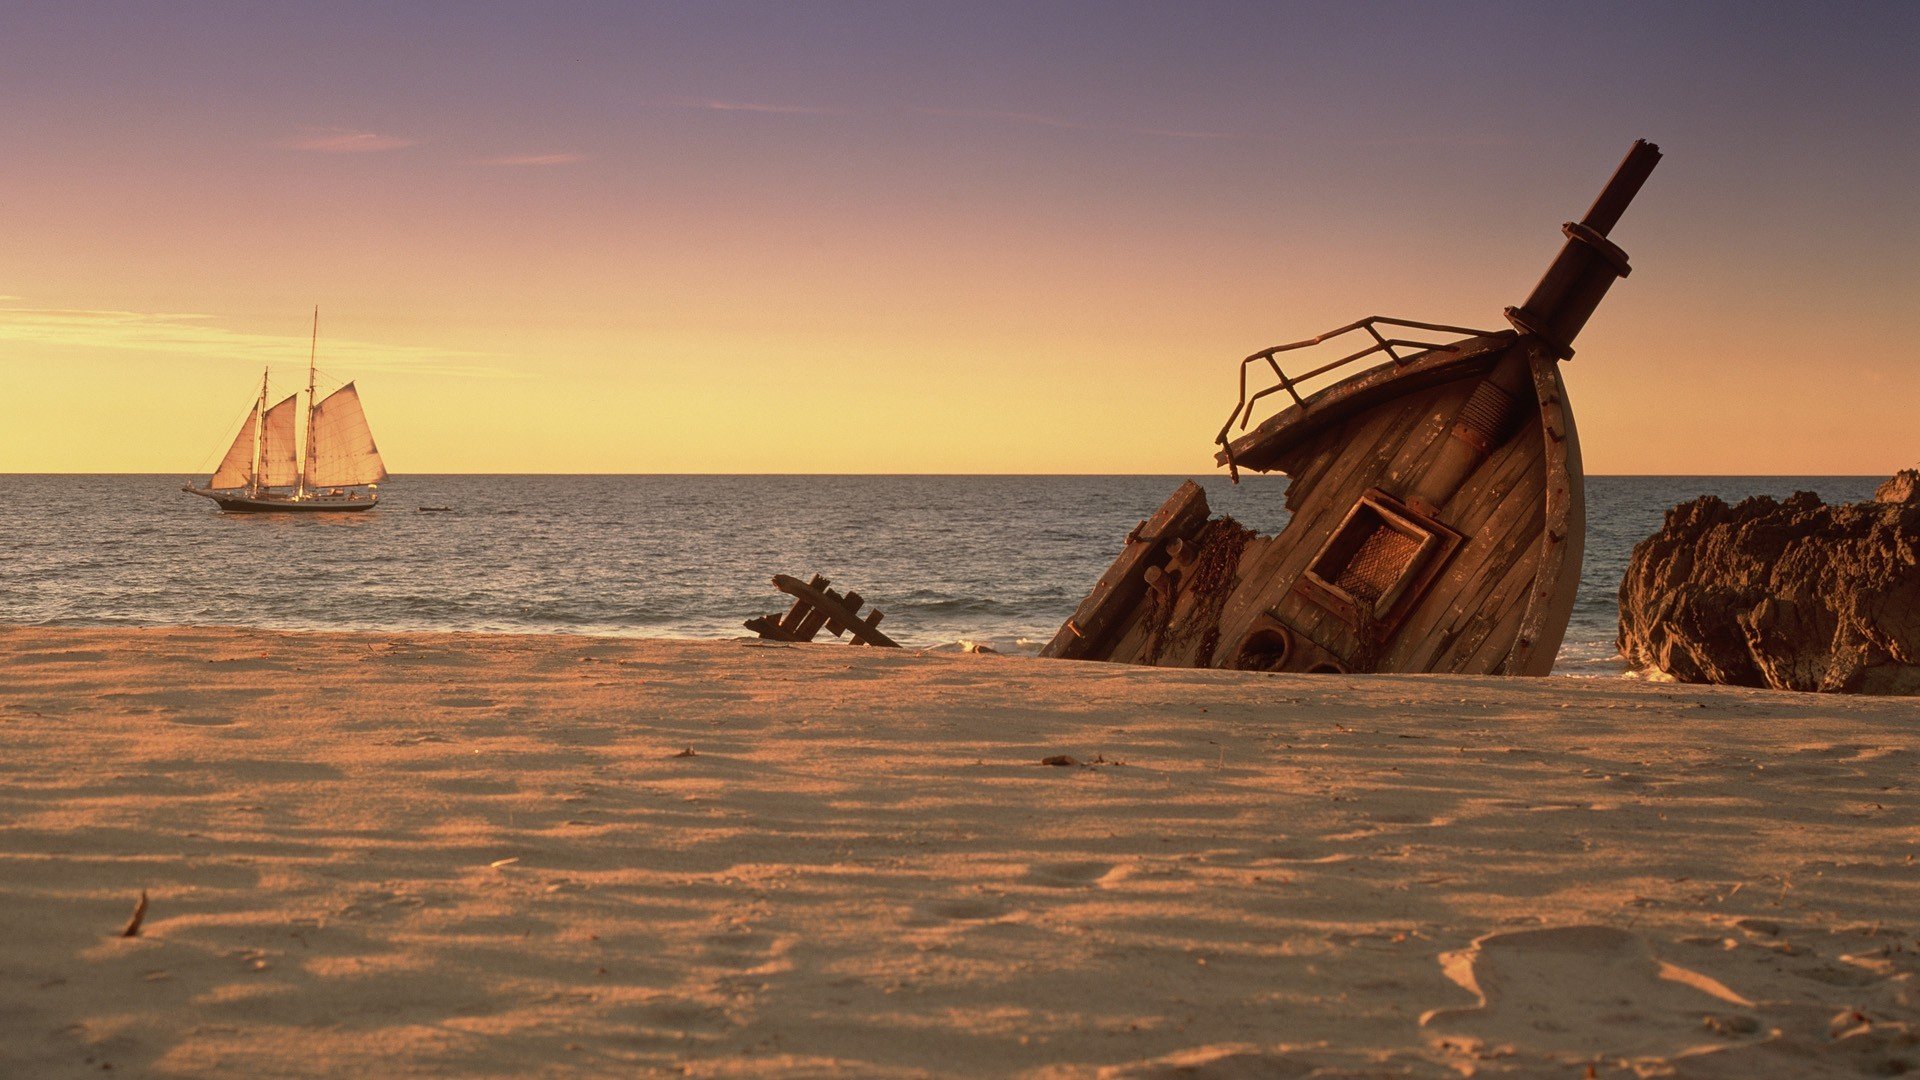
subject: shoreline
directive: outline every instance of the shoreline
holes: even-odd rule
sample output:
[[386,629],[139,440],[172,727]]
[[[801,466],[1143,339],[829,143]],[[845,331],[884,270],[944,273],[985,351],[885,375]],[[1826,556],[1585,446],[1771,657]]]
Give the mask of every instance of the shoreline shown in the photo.
[[[102,631],[140,633],[179,631],[206,631],[243,634],[338,635],[348,637],[454,637],[547,638],[655,642],[668,644],[772,646],[780,643],[767,642],[744,630],[737,634],[701,636],[645,631],[626,631],[610,626],[461,629],[338,627],[316,625],[180,624],[80,621],[48,623],[0,623],[0,631]],[[952,655],[968,653],[974,644],[984,644],[996,655],[1012,658],[1038,659],[1047,634],[1035,629],[1036,638],[1015,634],[1010,645],[1005,635],[977,634],[929,644],[900,643],[903,652],[915,655]],[[1624,656],[1564,658],[1568,647],[1581,647],[1580,641],[1562,645],[1562,658],[1547,678],[1587,680],[1594,678],[1659,683],[1663,680],[1626,667]],[[835,638],[823,630],[811,646],[848,646],[849,638]],[[764,606],[778,607],[777,600]]]
[[[134,1075],[729,1075],[1303,1075],[1312,1068],[1431,1077],[1668,1069],[1682,1076],[1778,1076],[1920,1062],[1908,1025],[1920,1007],[1920,804],[1910,787],[1920,745],[1912,702],[1579,677],[1301,676],[1147,668],[935,651],[551,634],[0,626],[0,905],[12,923],[0,953],[0,1061],[33,1076]],[[139,937],[117,937],[143,888],[152,902]]]

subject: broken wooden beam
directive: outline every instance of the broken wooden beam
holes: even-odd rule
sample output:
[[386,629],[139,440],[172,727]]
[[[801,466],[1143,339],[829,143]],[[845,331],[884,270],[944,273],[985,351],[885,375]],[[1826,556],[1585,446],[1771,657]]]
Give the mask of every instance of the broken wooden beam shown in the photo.
[[863,616],[859,611],[864,602],[857,592],[838,593],[828,587],[831,582],[816,574],[808,583],[782,573],[771,578],[775,587],[796,598],[793,605],[784,615],[766,615],[746,620],[745,627],[766,639],[808,643],[823,628],[837,636],[852,634],[852,643],[880,647],[898,648],[899,644],[877,629],[883,614],[873,608]]
[[1139,524],[1128,536],[1125,548],[1041,654],[1051,658],[1102,658],[1107,636],[1133,611],[1149,588],[1146,571],[1167,564],[1170,546],[1188,539],[1207,522],[1210,512],[1203,488],[1191,480],[1182,484],[1151,517]]

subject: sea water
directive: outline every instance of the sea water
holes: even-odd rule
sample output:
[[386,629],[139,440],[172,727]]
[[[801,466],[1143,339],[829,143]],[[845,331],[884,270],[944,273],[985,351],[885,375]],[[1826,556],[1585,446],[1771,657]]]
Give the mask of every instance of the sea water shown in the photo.
[[[184,477],[145,475],[0,475],[0,623],[72,625],[226,625],[297,629],[550,632],[710,638],[741,637],[744,617],[784,610],[789,601],[769,585],[771,574],[823,575],[884,611],[883,629],[904,645],[933,648],[980,641],[1004,652],[1035,651],[1050,638],[1114,557],[1125,535],[1185,479],[1177,476],[402,476],[383,485],[381,506],[365,513],[231,515],[179,490]],[[1879,477],[1632,477],[1588,478],[1588,532],[1581,588],[1557,670],[1598,675],[1624,672],[1615,647],[1618,586],[1633,545],[1657,529],[1668,506],[1708,493],[1728,500],[1811,490],[1832,502],[1868,499]],[[1267,534],[1285,525],[1284,477],[1250,476],[1235,487],[1223,477],[1200,477],[1213,508]]]

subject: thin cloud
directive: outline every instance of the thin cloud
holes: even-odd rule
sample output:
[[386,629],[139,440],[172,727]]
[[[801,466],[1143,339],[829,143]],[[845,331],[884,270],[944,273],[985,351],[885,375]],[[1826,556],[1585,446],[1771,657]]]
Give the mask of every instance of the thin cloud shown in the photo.
[[844,115],[841,110],[809,105],[729,101],[710,99],[679,101],[681,107],[716,111],[795,115]]
[[1167,138],[1195,140],[1260,141],[1272,141],[1276,136],[1249,133],[1207,130],[1193,130],[1141,127],[1124,129],[1130,133]]
[[1046,114],[1010,111],[980,110],[921,107],[910,110],[918,114],[942,118],[989,121],[1064,130],[1196,140],[1223,140],[1268,141],[1273,136],[1224,131],[1183,129],[1081,122]]
[[1061,118],[1034,113],[1003,111],[917,107],[911,110],[917,114],[944,118],[998,121],[1025,125],[1064,129],[1085,129],[1084,125],[1076,124]]
[[1517,145],[1516,140],[1510,136],[1499,134],[1476,134],[1441,133],[1437,134],[1418,134],[1356,141],[1353,145],[1371,147],[1406,147],[1415,148],[1434,147],[1468,149],[1486,148],[1499,149]]
[[[230,361],[256,367],[305,363],[309,342],[308,336],[249,333],[220,327],[217,316],[194,313],[159,313],[106,310],[6,307],[0,307],[0,342],[59,347],[122,350]],[[489,357],[473,352],[408,345],[388,345],[322,336],[320,354],[325,366],[344,372],[405,372],[455,376],[497,377],[506,373],[479,362]]]
[[568,152],[562,153],[512,155],[480,159],[482,164],[510,167],[541,167],[574,164],[588,160],[588,155]]
[[735,101],[720,99],[682,99],[672,103],[678,107],[711,111],[806,116],[837,116],[905,114],[946,119],[994,122],[1062,130],[1188,140],[1271,141],[1278,136],[1228,131],[1082,122],[1042,113],[1010,111],[910,106],[902,110],[852,110],[801,104]]
[[378,152],[406,148],[417,144],[418,140],[345,127],[307,127],[298,135],[271,144],[284,149],[339,154]]

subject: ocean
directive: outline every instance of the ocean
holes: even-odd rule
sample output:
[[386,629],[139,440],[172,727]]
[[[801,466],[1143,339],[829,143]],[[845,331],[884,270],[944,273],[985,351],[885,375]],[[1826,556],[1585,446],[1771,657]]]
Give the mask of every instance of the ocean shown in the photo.
[[[977,641],[1004,652],[1033,652],[1050,638],[1114,557],[1125,535],[1185,478],[1177,476],[538,476],[414,475],[391,479],[376,511],[339,515],[228,515],[178,489],[186,478],[157,475],[15,475],[0,475],[0,623],[47,625],[232,625],[290,629],[507,631],[708,638],[744,637],[743,618],[785,609],[789,600],[769,585],[771,574],[823,575],[884,611],[883,629],[906,646],[946,648]],[[1813,490],[1831,502],[1869,499],[1879,477],[1598,477],[1588,477],[1588,535],[1581,591],[1556,670],[1581,676],[1624,673],[1615,648],[1618,586],[1633,544],[1657,529],[1667,507],[1705,493],[1729,499]],[[1251,476],[1236,487],[1222,477],[1200,477],[1213,507],[1266,534],[1285,524],[1284,477]],[[451,506],[448,513],[417,513],[422,506]]]

